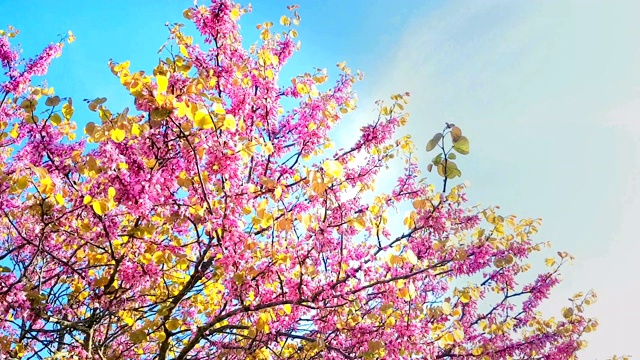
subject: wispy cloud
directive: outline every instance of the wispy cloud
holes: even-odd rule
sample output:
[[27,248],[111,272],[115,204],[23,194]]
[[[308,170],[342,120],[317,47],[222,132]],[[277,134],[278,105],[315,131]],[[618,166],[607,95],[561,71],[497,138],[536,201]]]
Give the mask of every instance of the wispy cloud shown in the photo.
[[612,354],[637,354],[633,327],[640,322],[634,294],[640,294],[640,280],[634,280],[636,258],[640,253],[636,225],[640,207],[640,196],[637,185],[640,179],[640,45],[636,37],[640,30],[634,14],[640,13],[640,3],[633,1],[609,3],[592,1],[536,2],[489,1],[485,2],[451,2],[436,10],[416,11],[398,37],[396,46],[388,50],[379,68],[367,74],[368,87],[360,93],[364,99],[382,98],[399,91],[412,91],[412,119],[408,130],[421,146],[447,121],[458,123],[472,140],[472,153],[462,162],[463,178],[472,180],[471,199],[486,204],[499,204],[508,212],[546,219],[540,241],[552,240],[558,249],[568,250],[577,256],[575,264],[564,270],[566,280],[548,303],[547,309],[558,309],[572,293],[593,288],[599,293],[600,302],[590,310],[600,321],[600,330],[587,338],[592,345],[582,354],[586,358],[603,359]]

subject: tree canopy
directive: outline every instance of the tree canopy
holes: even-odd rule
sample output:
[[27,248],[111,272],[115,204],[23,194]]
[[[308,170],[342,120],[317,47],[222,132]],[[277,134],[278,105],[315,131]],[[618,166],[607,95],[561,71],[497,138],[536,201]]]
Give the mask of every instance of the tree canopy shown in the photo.
[[[330,81],[327,70],[313,69],[292,79],[281,79],[280,71],[297,49],[295,27],[301,20],[294,5],[278,23],[259,24],[260,38],[248,48],[243,47],[238,20],[249,9],[227,0],[213,0],[211,4],[191,7],[182,14],[199,29],[195,37],[184,33],[182,24],[169,24],[169,39],[153,72],[132,70],[129,61],[111,62],[109,68],[133,100],[127,109],[109,109],[106,97],[83,102],[54,94],[50,87],[33,85],[32,78],[43,75],[73,34],[46,48],[33,59],[23,60],[10,40],[18,34],[12,27],[0,34],[0,60],[4,73],[0,90],[0,315],[0,359],[352,359],[572,359],[586,343],[581,336],[597,327],[597,321],[584,316],[584,307],[597,299],[592,292],[575,294],[555,318],[543,316],[538,307],[560,280],[559,270],[572,256],[562,251],[538,265],[529,263],[530,256],[546,246],[532,239],[541,222],[500,213],[499,207],[469,207],[456,156],[470,154],[469,140],[458,125],[448,124],[426,144],[436,155],[428,166],[419,165],[419,151],[410,137],[393,135],[408,122],[408,93],[393,94],[387,102],[377,102],[377,114],[345,148],[335,148],[330,131],[340,131],[340,121],[357,107],[353,86],[362,76],[341,62],[338,75]],[[376,190],[375,179],[383,172],[394,176],[388,192]],[[74,118],[74,107],[86,106],[97,115],[91,122]],[[388,173],[391,161],[403,162],[402,173]],[[76,129],[76,120],[86,124],[82,135]]]

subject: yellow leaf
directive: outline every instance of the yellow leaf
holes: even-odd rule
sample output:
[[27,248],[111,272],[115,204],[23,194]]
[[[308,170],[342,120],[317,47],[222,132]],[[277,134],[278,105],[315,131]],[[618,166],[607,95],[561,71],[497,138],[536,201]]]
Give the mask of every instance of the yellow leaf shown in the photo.
[[185,46],[184,45],[180,45],[179,47],[180,53],[184,55],[184,56],[188,58],[189,56],[188,52]]
[[17,356],[21,358],[23,357],[25,348],[23,344],[20,343],[16,345],[15,350]]
[[213,106],[213,112],[217,114],[225,114],[226,112],[225,110],[220,103],[214,103]]
[[460,301],[463,303],[468,303],[471,299],[470,294],[468,292],[464,292],[464,293],[460,295]]
[[392,303],[387,303],[383,305],[380,308],[381,313],[388,315],[394,310],[394,307]]
[[389,264],[392,266],[399,266],[403,264],[403,258],[400,256],[393,254],[392,253],[389,257]]
[[359,231],[363,230],[366,226],[366,221],[364,218],[360,217],[356,218],[351,220],[353,221],[350,221],[350,225],[351,225],[358,231]]
[[69,103],[64,104],[62,108],[62,112],[66,119],[69,120],[73,114],[74,112],[73,105],[72,107],[71,102],[67,102]]
[[[122,312],[120,315],[120,316],[124,323],[130,326],[131,326],[135,323],[135,319],[131,316],[130,316],[131,314],[127,312]],[[83,288],[79,287],[78,292],[82,290],[81,289]]]
[[107,212],[108,208],[108,207],[106,203],[102,201],[93,201],[92,203],[92,207],[95,212],[99,215],[103,215]]
[[135,344],[139,344],[142,343],[147,340],[147,335],[145,331],[146,330],[140,329],[133,332],[129,335],[130,340]]
[[17,189],[22,190],[23,190],[27,187],[28,183],[28,179],[29,180],[27,176],[22,176],[16,181],[16,185]]
[[130,65],[130,61],[128,60],[114,66],[113,69],[114,71],[119,72],[126,70],[128,70]]
[[236,130],[236,121],[233,115],[227,114],[225,115],[225,119],[223,123],[223,128],[226,130]]
[[180,326],[181,325],[181,321],[177,319],[174,318],[166,322],[166,326],[168,330],[173,331],[177,330]]
[[165,76],[161,75],[157,75],[156,77],[157,83],[157,93],[163,94],[166,93],[168,85],[168,78]]
[[463,340],[464,338],[464,333],[462,329],[455,329],[453,333],[453,337],[456,342],[459,342]]
[[448,302],[444,302],[442,305],[442,310],[445,315],[449,315],[451,313],[452,309],[451,304]]
[[261,332],[265,333],[269,331],[269,323],[268,325],[269,319],[269,314],[265,313],[261,313],[258,318],[256,324],[256,329]]
[[56,194],[55,196],[55,200],[58,205],[63,205],[64,203],[64,198],[62,194]]
[[109,198],[113,199],[115,197],[116,193],[116,192],[115,188],[111,187],[109,187],[108,192],[108,194]]
[[[407,286],[403,286],[399,288],[398,293],[400,297],[406,300],[410,300],[415,297],[416,293],[416,291],[415,287],[412,282]],[[399,283],[398,286],[402,286]]]
[[454,343],[454,339],[455,341],[453,334],[449,333],[447,333],[439,340],[446,345]]
[[419,209],[426,209],[429,203],[428,202],[426,199],[417,199],[413,201],[413,205],[414,209],[418,210]]
[[85,195],[87,196],[84,196],[83,200],[83,204],[87,205],[88,204],[92,201],[92,197],[89,195]]
[[213,122],[211,117],[206,111],[202,110],[199,110],[195,113],[194,118],[194,124],[198,127],[205,129],[209,129],[213,127]]
[[41,187],[41,191],[46,194],[51,194],[55,188],[55,185],[52,180],[48,175],[40,180]]
[[131,129],[131,133],[134,135],[139,136],[140,134],[140,128],[138,124],[133,124]]
[[58,125],[62,122],[62,118],[59,114],[55,113],[50,116],[50,120],[52,123],[53,124],[57,126]]
[[185,116],[186,115],[190,112],[190,106],[184,102],[178,102],[176,106],[178,110],[178,116],[181,117]]
[[116,142],[119,143],[123,141],[125,137],[126,134],[124,130],[120,129],[115,129],[111,131],[111,139]]
[[300,82],[296,84],[296,89],[301,95],[305,95],[309,93],[310,91],[310,89],[308,85]]
[[290,304],[287,304],[283,305],[283,307],[284,311],[288,314],[290,314],[292,310],[292,306]]
[[12,129],[9,134],[10,134],[11,137],[15,139],[16,138],[18,137],[19,133],[18,128],[18,124],[14,124]]
[[369,351],[375,352],[384,349],[384,344],[382,341],[374,340],[369,340],[367,344],[368,346]]
[[284,26],[289,26],[290,24],[290,20],[287,16],[283,15],[280,19],[280,24]]
[[165,259],[165,255],[164,251],[158,251],[154,253],[152,257],[154,262],[158,264],[163,264],[166,262]]
[[234,274],[232,278],[233,278],[234,282],[238,285],[242,284],[244,282],[245,278],[244,274],[242,273],[237,273],[235,274]]
[[413,251],[409,249],[408,248],[405,255],[408,261],[413,265],[415,265],[418,261],[417,257]]
[[298,215],[298,220],[302,223],[303,227],[304,230],[308,229],[309,225],[311,224],[311,220],[312,220],[311,214],[305,213],[307,214],[302,214]]
[[319,181],[315,181],[311,184],[311,188],[316,194],[320,195],[324,194],[325,190],[327,189],[327,185]]
[[265,72],[266,77],[270,80],[274,78],[274,73],[272,69],[267,69]]
[[415,221],[416,213],[412,211],[409,215],[404,218],[403,223],[406,226],[410,229],[415,227]]
[[76,39],[75,35],[73,34],[71,30],[69,30],[68,33],[67,40],[69,44],[75,41]]
[[322,166],[326,173],[336,178],[338,178],[342,176],[343,172],[343,166],[339,161],[333,160],[326,160],[323,164]]
[[152,255],[148,253],[143,253],[140,258],[141,262],[145,264],[149,264],[152,260]]
[[546,266],[551,267],[552,267],[556,264],[556,260],[553,258],[546,258],[545,261]]
[[230,16],[233,21],[234,19],[234,21],[238,19],[240,15],[240,9],[239,11],[238,7],[234,7],[231,11],[231,16]]
[[459,153],[465,155],[469,153],[469,140],[464,136],[460,136],[457,141],[456,140],[453,146],[453,149]]
[[161,332],[156,335],[156,337],[158,342],[163,342],[166,338],[166,334],[163,332]]

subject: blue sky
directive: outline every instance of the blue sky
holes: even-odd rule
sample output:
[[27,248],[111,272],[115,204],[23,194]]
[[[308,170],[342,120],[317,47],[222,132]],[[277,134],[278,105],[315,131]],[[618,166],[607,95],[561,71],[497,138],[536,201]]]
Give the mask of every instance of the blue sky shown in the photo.
[[[373,102],[397,92],[412,92],[411,119],[408,129],[421,149],[446,120],[460,125],[471,140],[472,153],[462,161],[463,177],[471,182],[469,192],[472,203],[500,205],[505,212],[545,219],[538,240],[554,242],[554,249],[569,251],[578,257],[573,265],[564,270],[565,280],[545,307],[549,312],[563,306],[567,297],[580,290],[596,289],[600,301],[590,309],[601,325],[597,333],[589,336],[590,346],[582,355],[587,359],[603,359],[612,354],[640,355],[635,343],[640,314],[636,304],[640,289],[636,264],[640,249],[636,228],[640,211],[640,42],[636,39],[640,31],[640,2],[631,0],[601,1],[587,0],[507,1],[489,0],[472,2],[454,1],[300,1],[302,21],[299,31],[303,49],[293,59],[286,73],[291,75],[318,67],[330,68],[345,59],[351,67],[365,71],[365,80],[357,86],[361,109],[345,120],[343,141],[372,115]],[[47,78],[58,94],[79,99],[106,96],[114,109],[128,105],[128,97],[106,66],[109,57],[117,61],[132,60],[132,68],[151,69],[157,59],[156,51],[166,38],[164,22],[183,21],[181,14],[191,1],[115,1],[104,2],[70,1],[59,3],[0,1],[0,26],[12,24],[23,31],[18,39],[28,57],[71,28],[79,40],[65,48],[63,56],[54,63]],[[276,21],[290,2],[260,1],[253,3],[254,12],[244,19],[245,38],[253,38],[253,25],[266,20]],[[97,120],[87,111],[77,113],[79,123]]]

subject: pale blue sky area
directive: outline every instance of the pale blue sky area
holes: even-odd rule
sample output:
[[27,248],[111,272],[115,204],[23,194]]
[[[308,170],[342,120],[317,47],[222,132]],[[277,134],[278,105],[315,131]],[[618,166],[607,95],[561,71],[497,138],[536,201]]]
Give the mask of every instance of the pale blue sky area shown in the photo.
[[[565,281],[544,308],[550,312],[564,305],[567,297],[580,290],[596,289],[600,301],[590,309],[601,325],[598,332],[589,336],[590,346],[580,358],[601,360],[614,353],[640,356],[636,337],[640,316],[637,303],[640,287],[637,266],[640,248],[636,234],[640,207],[638,184],[640,172],[640,35],[640,1],[549,0],[545,1],[300,1],[302,21],[299,31],[303,50],[295,56],[285,73],[286,77],[318,67],[332,68],[339,61],[346,60],[351,67],[365,71],[365,81],[359,84],[360,110],[346,119],[338,140],[347,141],[362,123],[371,119],[374,100],[405,91],[412,91],[410,132],[420,147],[447,121],[461,126],[471,141],[472,151],[461,163],[464,178],[471,182],[469,193],[472,203],[501,205],[503,212],[545,219],[538,240],[554,242],[554,250],[567,250],[578,257],[573,265],[564,269]],[[129,98],[106,66],[108,59],[132,61],[132,68],[152,69],[157,60],[156,52],[167,36],[163,23],[183,20],[181,14],[191,1],[68,1],[57,3],[38,1],[0,1],[0,27],[11,24],[21,29],[20,40],[28,57],[71,28],[79,40],[65,48],[63,56],[55,61],[47,78],[58,94],[79,99],[106,96],[114,110],[129,105]],[[278,21],[289,1],[257,1],[253,3],[254,12],[243,21],[247,41],[252,42],[255,24],[266,20]],[[96,121],[88,111],[78,113],[77,122]]]

